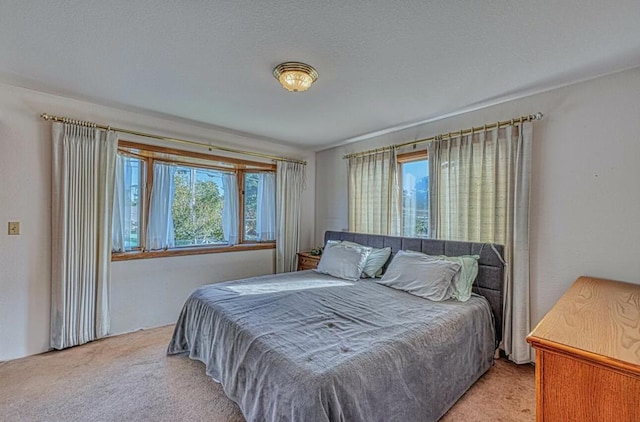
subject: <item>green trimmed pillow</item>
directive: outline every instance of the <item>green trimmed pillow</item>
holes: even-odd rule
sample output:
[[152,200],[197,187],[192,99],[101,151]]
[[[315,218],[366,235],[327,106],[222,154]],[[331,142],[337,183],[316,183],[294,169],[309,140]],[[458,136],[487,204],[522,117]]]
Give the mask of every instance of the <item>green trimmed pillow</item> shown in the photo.
[[[478,273],[478,263],[479,255],[469,255],[453,256],[437,255],[426,255],[434,259],[443,260],[456,263],[460,265],[460,270],[457,272],[452,281],[453,289],[451,297],[452,299],[463,302],[467,301],[471,296],[473,283]],[[415,251],[406,251],[412,253],[422,253]]]
[[479,255],[466,255],[451,257],[442,255],[437,258],[460,264],[460,270],[454,277],[452,281],[453,287],[453,292],[451,297],[456,300],[463,302],[468,300],[471,296],[473,283],[475,280],[478,273],[478,263]]

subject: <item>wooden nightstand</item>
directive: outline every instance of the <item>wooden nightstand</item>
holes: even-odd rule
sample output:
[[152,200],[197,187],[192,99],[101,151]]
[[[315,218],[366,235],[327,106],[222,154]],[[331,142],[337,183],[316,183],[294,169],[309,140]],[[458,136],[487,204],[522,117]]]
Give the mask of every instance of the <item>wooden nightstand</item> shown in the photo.
[[298,265],[297,270],[299,271],[312,269],[316,269],[321,257],[322,256],[312,255],[308,252],[298,252]]

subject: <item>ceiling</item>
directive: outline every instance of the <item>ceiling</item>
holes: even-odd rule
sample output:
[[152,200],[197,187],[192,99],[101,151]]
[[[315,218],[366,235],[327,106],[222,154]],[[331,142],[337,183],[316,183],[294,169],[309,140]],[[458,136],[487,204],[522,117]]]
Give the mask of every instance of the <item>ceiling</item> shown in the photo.
[[[0,0],[0,81],[113,106],[165,115],[310,149],[320,149],[391,128],[400,127],[584,79],[640,65],[640,1],[634,0],[516,0],[450,1],[416,0],[321,1],[301,0],[255,1],[94,0],[53,2],[45,0]],[[281,88],[270,72],[277,63],[294,60],[308,63],[318,70],[320,77],[307,93],[290,93]]]

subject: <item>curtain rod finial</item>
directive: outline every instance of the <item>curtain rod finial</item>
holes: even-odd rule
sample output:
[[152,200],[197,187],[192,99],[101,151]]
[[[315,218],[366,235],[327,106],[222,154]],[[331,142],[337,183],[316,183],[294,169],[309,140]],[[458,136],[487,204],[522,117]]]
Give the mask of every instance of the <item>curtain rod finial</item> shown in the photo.
[[544,113],[539,112],[534,115],[535,120],[542,120],[544,115],[542,114]]

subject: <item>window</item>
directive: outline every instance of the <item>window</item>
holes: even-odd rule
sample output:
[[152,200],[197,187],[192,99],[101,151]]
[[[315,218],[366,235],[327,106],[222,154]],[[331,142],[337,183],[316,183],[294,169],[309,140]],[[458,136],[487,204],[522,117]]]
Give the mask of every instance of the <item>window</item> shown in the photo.
[[113,225],[113,256],[115,260],[158,256],[275,247],[275,165],[213,156],[120,141],[117,162]]
[[244,233],[245,239],[255,241],[258,239],[257,228],[257,220],[258,190],[259,174],[255,173],[245,173],[244,198]]
[[114,214],[113,223],[114,233],[118,233],[117,238],[114,235],[114,246],[118,241],[124,250],[140,250],[140,240],[139,235],[142,222],[142,207],[143,196],[140,195],[141,188],[144,184],[144,177],[145,165],[144,161],[138,158],[124,155],[119,155],[117,159],[116,168],[116,176],[121,182],[116,188],[114,200]]
[[185,166],[177,166],[174,176],[174,185],[172,211],[172,217],[174,229],[176,247],[215,244],[226,244],[223,232],[222,219],[222,212],[225,199],[225,193],[223,185],[223,173],[219,171]]
[[245,172],[244,187],[244,239],[254,241],[270,241],[275,240],[275,174],[263,172],[257,173]]
[[402,194],[401,209],[401,220],[402,236],[413,237],[428,237],[429,233],[429,200],[428,161],[426,151],[417,152],[398,155],[399,178],[399,182]]

